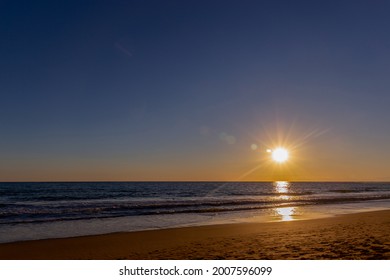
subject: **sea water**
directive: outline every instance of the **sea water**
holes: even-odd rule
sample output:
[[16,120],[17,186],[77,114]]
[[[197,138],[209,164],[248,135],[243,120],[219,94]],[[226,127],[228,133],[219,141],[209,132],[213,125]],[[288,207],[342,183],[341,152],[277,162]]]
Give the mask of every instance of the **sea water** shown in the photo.
[[0,183],[0,242],[77,236],[127,231],[133,231],[199,225],[244,222],[286,221],[339,214],[385,209],[390,209],[390,183],[369,182],[70,182],[35,182],[33,183]]

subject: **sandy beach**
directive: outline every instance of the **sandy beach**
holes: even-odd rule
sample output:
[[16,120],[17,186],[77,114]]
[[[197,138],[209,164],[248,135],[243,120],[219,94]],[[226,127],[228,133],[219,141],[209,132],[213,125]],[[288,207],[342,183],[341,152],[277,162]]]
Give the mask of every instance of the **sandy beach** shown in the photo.
[[390,259],[390,210],[341,215],[335,217],[298,221],[261,223],[250,223],[204,226],[110,234],[91,236],[19,242],[0,244],[0,259],[244,259],[275,259],[279,260],[300,259]]

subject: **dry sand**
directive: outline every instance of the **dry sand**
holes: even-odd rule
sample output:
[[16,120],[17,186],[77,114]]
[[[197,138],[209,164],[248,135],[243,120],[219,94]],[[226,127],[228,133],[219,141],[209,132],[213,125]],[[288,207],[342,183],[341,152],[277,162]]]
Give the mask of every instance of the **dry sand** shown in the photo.
[[327,218],[299,221],[261,223],[251,223],[205,226],[171,229],[109,234],[92,236],[31,241],[0,244],[0,259],[279,259],[390,259],[390,210],[343,215]]

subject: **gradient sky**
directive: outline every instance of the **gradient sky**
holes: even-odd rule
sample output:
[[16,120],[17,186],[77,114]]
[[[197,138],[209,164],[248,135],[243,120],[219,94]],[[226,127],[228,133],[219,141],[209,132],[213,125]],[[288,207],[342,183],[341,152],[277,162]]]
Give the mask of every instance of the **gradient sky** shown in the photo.
[[[211,1],[25,1],[0,1],[0,181],[155,180],[328,180],[333,181],[390,180],[390,1],[277,1]],[[290,149],[290,160],[282,165],[271,163],[265,150],[282,144]]]

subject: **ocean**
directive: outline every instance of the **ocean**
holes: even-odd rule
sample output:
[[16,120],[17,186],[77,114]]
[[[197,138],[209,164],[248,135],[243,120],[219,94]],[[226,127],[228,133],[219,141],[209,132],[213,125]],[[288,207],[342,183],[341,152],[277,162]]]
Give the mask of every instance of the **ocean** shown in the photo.
[[390,209],[390,183],[369,182],[283,182],[278,182],[64,182],[0,183],[0,243],[17,241],[77,236],[127,231],[134,231],[200,225],[260,221],[271,222],[304,219],[348,213],[385,209]]

